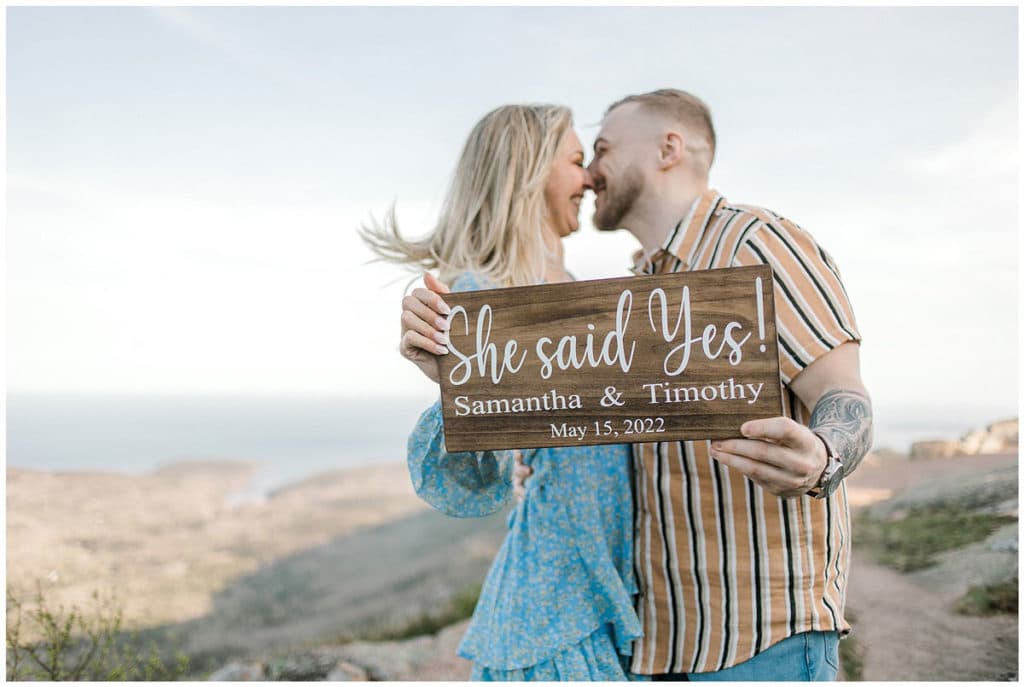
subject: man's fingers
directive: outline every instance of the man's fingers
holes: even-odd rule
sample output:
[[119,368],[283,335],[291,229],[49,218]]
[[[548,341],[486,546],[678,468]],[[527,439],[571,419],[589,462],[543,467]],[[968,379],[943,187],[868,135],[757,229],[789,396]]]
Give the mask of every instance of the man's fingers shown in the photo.
[[813,437],[810,431],[802,425],[789,418],[783,417],[772,418],[749,421],[742,425],[741,432],[745,438],[764,440],[796,448],[803,448]]
[[406,358],[414,361],[421,360],[424,354],[439,355],[444,355],[448,353],[447,347],[439,344],[435,341],[424,336],[418,332],[413,330],[408,330],[402,337],[400,349],[401,354]]
[[767,463],[737,455],[718,451],[712,451],[712,457],[730,468],[740,472],[772,493],[779,495],[795,495],[806,490],[801,479],[797,476]]
[[424,272],[424,282],[427,288],[437,293],[449,293],[450,291],[448,286],[436,278],[429,272]]
[[797,458],[794,452],[786,447],[762,441],[748,440],[725,440],[712,442],[712,451],[728,453],[772,465],[784,469],[792,467]]

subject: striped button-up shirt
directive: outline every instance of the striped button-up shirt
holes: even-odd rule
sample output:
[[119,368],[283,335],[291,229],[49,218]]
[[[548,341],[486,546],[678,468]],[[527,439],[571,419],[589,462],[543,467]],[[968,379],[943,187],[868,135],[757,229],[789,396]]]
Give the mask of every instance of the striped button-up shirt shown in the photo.
[[[793,634],[814,630],[851,631],[844,610],[850,556],[850,523],[845,484],[829,498],[780,498],[709,457],[709,441],[641,443],[634,446],[635,494],[635,567],[641,590],[637,605],[645,636],[635,641],[632,671],[641,674],[717,671],[737,664]],[[860,341],[850,304],[833,259],[798,225],[765,209],[731,204],[714,190],[705,191],[656,253],[635,270],[647,274],[766,264],[773,269],[784,415],[806,425],[811,414],[789,388],[789,382],[814,360],[846,341]]]

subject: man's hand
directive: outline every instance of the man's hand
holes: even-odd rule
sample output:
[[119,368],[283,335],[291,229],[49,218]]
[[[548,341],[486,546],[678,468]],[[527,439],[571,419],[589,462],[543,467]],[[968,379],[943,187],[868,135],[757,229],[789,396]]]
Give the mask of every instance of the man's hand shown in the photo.
[[429,273],[424,273],[424,283],[428,288],[417,288],[402,300],[401,330],[402,334],[400,348],[401,355],[416,364],[424,374],[434,382],[439,384],[439,373],[438,356],[447,354],[447,335],[448,327],[447,316],[450,312],[450,308],[438,294],[450,293],[448,286],[438,280]]
[[827,464],[827,452],[824,442],[815,432],[820,432],[834,448],[843,466],[843,476],[850,475],[870,448],[872,435],[872,413],[868,396],[860,377],[859,364],[859,343],[847,342],[815,360],[790,382],[790,388],[807,408],[813,409],[809,428],[783,417],[746,422],[741,429],[744,439],[712,442],[712,457],[741,472],[773,494],[783,497],[799,496],[816,486]]
[[711,456],[723,464],[742,473],[771,493],[781,497],[800,497],[817,484],[827,464],[827,454],[824,443],[808,428],[789,418],[778,417],[769,419],[749,421],[743,424],[741,431],[745,439],[725,440],[712,442]]
[[513,480],[513,492],[518,502],[522,502],[525,498],[525,482],[532,474],[532,468],[524,464],[522,455],[519,450],[513,450],[514,457]]

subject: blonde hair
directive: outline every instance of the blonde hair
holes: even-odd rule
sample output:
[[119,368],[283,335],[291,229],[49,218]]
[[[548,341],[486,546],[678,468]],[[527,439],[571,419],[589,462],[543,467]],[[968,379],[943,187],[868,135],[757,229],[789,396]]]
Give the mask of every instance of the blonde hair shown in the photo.
[[699,135],[705,137],[710,149],[708,163],[709,168],[713,162],[716,146],[716,136],[709,107],[699,98],[688,92],[676,89],[661,89],[646,93],[630,95],[614,103],[607,108],[606,115],[617,107],[629,103],[637,103],[642,107],[673,119]]
[[393,205],[380,224],[371,218],[370,224],[360,227],[359,234],[380,260],[406,265],[418,270],[438,270],[441,280],[450,283],[463,271],[481,272],[492,281],[503,286],[533,285],[542,279],[546,254],[542,232],[547,210],[544,189],[561,140],[572,127],[571,110],[561,106],[538,104],[533,105],[505,105],[490,112],[479,121],[471,132],[461,154],[434,230],[422,239],[412,240],[403,237],[398,229]]

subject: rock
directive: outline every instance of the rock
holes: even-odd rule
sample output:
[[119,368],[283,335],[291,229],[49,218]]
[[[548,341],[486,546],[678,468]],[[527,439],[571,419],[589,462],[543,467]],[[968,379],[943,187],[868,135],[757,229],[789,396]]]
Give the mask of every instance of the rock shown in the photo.
[[391,681],[409,679],[420,665],[424,664],[435,655],[435,642],[433,636],[422,636],[410,640],[373,642],[367,641],[358,641],[339,647],[338,652],[346,661],[363,667],[371,680],[378,681]]
[[219,669],[210,675],[208,681],[263,681],[267,679],[263,664],[258,662],[245,663],[241,662],[233,662]]
[[960,456],[1016,453],[1018,449],[1018,418],[995,422],[983,429],[974,430],[967,433],[958,440],[935,440],[915,442],[911,446],[910,459],[946,458]]
[[910,459],[914,460],[934,458],[946,458],[956,456],[959,449],[959,441],[932,440],[915,442],[911,445],[910,452]]
[[435,635],[425,635],[404,640],[386,641],[359,641],[341,645],[318,647],[298,653],[281,655],[259,662],[234,662],[215,672],[209,679],[219,681],[261,680],[272,681],[467,681],[471,672],[470,662],[457,656],[456,651],[470,620],[463,620],[442,630]]
[[336,658],[322,653],[312,652],[305,652],[277,658],[271,661],[267,667],[267,679],[278,681],[302,681],[323,680],[336,664]]
[[989,551],[998,552],[1018,553],[1018,539],[1016,529],[1005,528],[996,533],[985,542]]
[[334,667],[326,676],[326,681],[369,681],[369,676],[366,670],[347,661],[341,660],[336,663]]
[[360,641],[320,650],[338,658],[336,667],[347,671],[334,677],[334,670],[327,676],[327,680],[418,681],[465,681],[469,679],[471,670],[470,662],[457,656],[456,651],[470,620],[463,620],[442,630],[435,635],[425,635],[404,640],[386,641]]
[[907,454],[885,447],[873,449],[862,460],[862,465],[871,465],[876,466],[889,464],[895,461],[903,461],[909,458]]
[[1018,418],[1008,420],[998,421],[981,430],[976,430],[967,434],[960,440],[959,452],[964,455],[972,455],[1002,453],[1012,453],[1018,451]]
[[954,479],[928,479],[924,475],[920,481],[901,491],[889,499],[871,505],[867,508],[873,517],[888,520],[900,519],[912,511],[920,509],[939,508],[1007,515],[1013,512],[1018,494],[1018,471],[1015,464],[983,473],[975,473],[958,476]]

